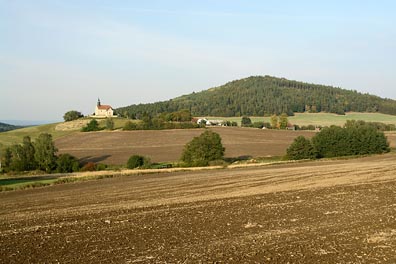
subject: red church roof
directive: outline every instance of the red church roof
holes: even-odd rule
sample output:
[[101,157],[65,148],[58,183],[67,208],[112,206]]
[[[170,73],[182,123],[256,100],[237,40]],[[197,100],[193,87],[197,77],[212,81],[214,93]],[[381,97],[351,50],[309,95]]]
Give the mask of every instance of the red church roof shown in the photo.
[[107,110],[111,108],[113,108],[109,105],[100,105],[99,104],[98,109],[103,110]]

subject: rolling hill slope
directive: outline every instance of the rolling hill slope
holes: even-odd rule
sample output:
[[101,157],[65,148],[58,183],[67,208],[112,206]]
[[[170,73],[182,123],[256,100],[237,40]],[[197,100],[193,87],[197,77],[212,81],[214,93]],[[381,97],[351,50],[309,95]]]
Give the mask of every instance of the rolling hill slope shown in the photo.
[[166,101],[154,103],[134,105],[118,108],[116,111],[122,115],[132,117],[140,114],[147,113],[154,115],[164,112],[172,112],[184,109],[189,109],[194,116],[221,116],[226,117],[247,115],[252,116],[259,116],[284,113],[284,112],[289,114],[307,112],[325,112],[343,114],[346,112],[375,112],[396,115],[396,100],[384,99],[374,95],[364,94],[354,91],[329,86],[312,84],[268,76],[254,76],[243,79],[233,81],[221,86],[213,88],[200,92],[182,96]]
[[17,126],[4,123],[1,123],[0,121],[0,132],[4,132],[14,130],[19,128],[23,128],[21,126]]

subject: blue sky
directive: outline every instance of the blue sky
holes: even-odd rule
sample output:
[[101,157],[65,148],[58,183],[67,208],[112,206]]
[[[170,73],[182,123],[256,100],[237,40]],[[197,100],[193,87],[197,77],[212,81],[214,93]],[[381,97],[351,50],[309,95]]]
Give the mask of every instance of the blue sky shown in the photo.
[[11,119],[34,120],[60,120],[66,111],[74,109],[87,114],[92,113],[98,96],[105,103],[117,107],[133,104],[159,101],[220,85],[229,81],[254,75],[270,75],[308,82],[332,85],[389,98],[396,99],[396,1],[345,1],[241,1],[225,0],[187,1],[134,1],[26,0],[0,0],[0,120]]

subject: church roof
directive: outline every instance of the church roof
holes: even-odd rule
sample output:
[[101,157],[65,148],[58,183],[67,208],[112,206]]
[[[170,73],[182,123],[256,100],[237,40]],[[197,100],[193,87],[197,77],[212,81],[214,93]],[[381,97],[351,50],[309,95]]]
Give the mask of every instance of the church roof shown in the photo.
[[97,109],[103,110],[107,110],[113,108],[109,105],[101,105],[97,106],[99,108]]

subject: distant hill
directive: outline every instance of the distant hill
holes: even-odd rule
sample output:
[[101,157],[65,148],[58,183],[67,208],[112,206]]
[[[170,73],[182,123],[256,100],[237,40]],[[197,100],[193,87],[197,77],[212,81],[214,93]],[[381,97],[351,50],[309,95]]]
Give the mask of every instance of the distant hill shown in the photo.
[[0,132],[4,132],[13,130],[18,129],[23,127],[21,126],[17,126],[4,123],[1,123],[0,121]]
[[298,112],[325,112],[343,114],[346,112],[375,112],[387,114],[396,115],[396,100],[384,99],[374,95],[364,94],[354,91],[329,86],[306,83],[268,76],[254,76],[229,82],[224,85],[203,91],[182,96],[166,101],[147,104],[132,105],[116,109],[118,114],[131,117],[145,113],[153,115],[164,112],[172,112],[184,109],[189,109],[194,116],[222,116],[227,117],[247,115],[252,116],[259,116],[284,113],[292,114]]

